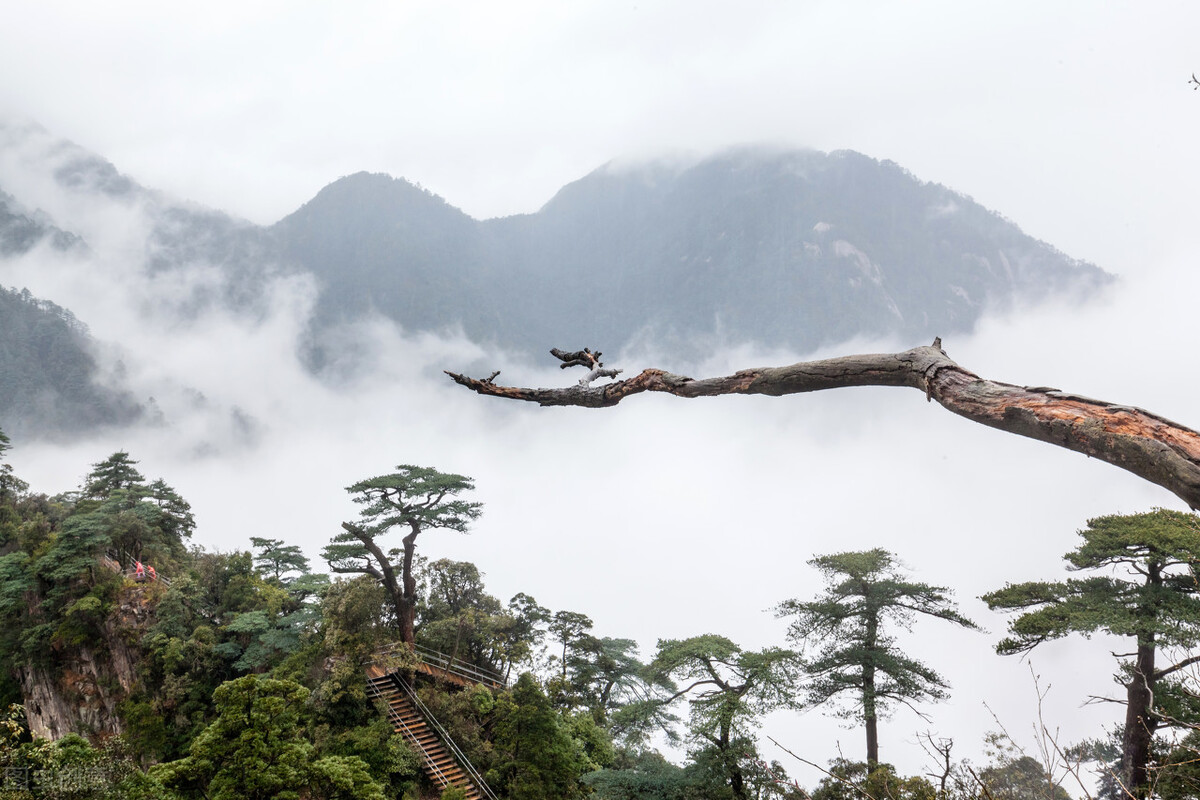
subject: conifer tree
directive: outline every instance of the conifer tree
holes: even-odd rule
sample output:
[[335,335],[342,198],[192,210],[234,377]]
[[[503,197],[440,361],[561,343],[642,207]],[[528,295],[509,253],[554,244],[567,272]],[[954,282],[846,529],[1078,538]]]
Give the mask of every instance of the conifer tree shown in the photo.
[[828,586],[824,594],[812,601],[787,600],[776,607],[776,615],[794,617],[789,630],[789,639],[814,655],[805,658],[804,668],[810,679],[807,689],[807,701],[815,706],[845,695],[855,696],[855,706],[842,712],[845,717],[862,719],[866,737],[866,762],[872,766],[879,762],[878,720],[891,704],[944,699],[948,687],[944,679],[930,667],[905,654],[887,630],[889,624],[909,629],[917,614],[946,620],[974,630],[978,626],[957,612],[946,588],[905,580],[892,553],[878,548],[867,551],[841,553],[816,557],[808,562],[822,573]]
[[[364,506],[358,523],[342,523],[343,529],[322,552],[335,573],[371,575],[382,583],[395,607],[401,640],[410,644],[415,642],[415,619],[417,604],[417,585],[413,570],[417,536],[426,530],[445,529],[466,532],[470,523],[481,515],[482,503],[460,500],[457,495],[474,489],[474,482],[469,477],[410,465],[399,465],[397,472],[364,480],[347,487],[355,502]],[[377,540],[396,528],[407,529],[400,548],[384,549]]]
[[709,634],[681,640],[660,640],[656,656],[646,669],[647,681],[663,686],[679,683],[687,684],[662,702],[667,703],[686,697],[689,702],[689,733],[697,748],[691,753],[697,761],[707,763],[728,786],[735,800],[751,800],[751,789],[747,780],[747,763],[758,756],[750,733],[760,716],[776,709],[798,707],[793,692],[798,673],[796,653],[778,648],[767,648],[761,651],[746,651],[725,637]]
[[582,795],[579,778],[590,766],[580,743],[573,739],[564,720],[553,708],[548,698],[529,673],[524,673],[519,678],[510,695],[502,695],[497,701],[495,729],[497,765],[486,777],[489,783],[502,788],[505,796],[522,800],[566,800]]
[[1010,636],[996,646],[1000,654],[1023,654],[1045,642],[1077,633],[1087,636],[1100,632],[1134,639],[1135,652],[1116,655],[1123,667],[1119,679],[1126,689],[1126,715],[1122,737],[1121,782],[1136,797],[1147,797],[1152,739],[1160,725],[1178,723],[1162,712],[1171,693],[1170,679],[1191,664],[1200,662],[1200,656],[1191,656],[1166,666],[1158,666],[1155,659],[1163,647],[1188,648],[1200,643],[1200,588],[1195,581],[1200,564],[1200,520],[1193,514],[1161,509],[1144,514],[1104,516],[1089,520],[1085,529],[1078,531],[1084,542],[1064,556],[1070,571],[1090,571],[1092,575],[1059,582],[1031,582],[1011,584],[981,598],[993,609],[1024,612],[1010,623]]
[[291,582],[283,576],[289,573],[298,572],[303,574],[308,572],[309,560],[298,545],[287,545],[284,540],[259,537],[250,537],[251,545],[258,551],[253,558],[256,571],[265,578],[271,579],[283,586]]

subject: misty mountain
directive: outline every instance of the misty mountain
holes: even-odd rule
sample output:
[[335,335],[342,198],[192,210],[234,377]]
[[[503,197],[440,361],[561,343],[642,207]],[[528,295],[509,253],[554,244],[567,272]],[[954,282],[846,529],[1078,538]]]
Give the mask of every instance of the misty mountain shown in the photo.
[[39,244],[46,242],[56,249],[63,250],[84,246],[82,240],[77,236],[54,226],[44,213],[29,213],[10,195],[0,190],[0,257],[20,255],[27,253]]
[[143,186],[102,157],[74,143],[58,139],[40,125],[29,121],[0,120],[0,187],[12,194],[0,193],[0,256],[22,255],[49,235],[58,251],[74,248],[80,256],[92,248],[123,261],[123,269],[149,276],[202,269],[215,274],[211,280],[190,282],[190,296],[177,298],[174,311],[192,315],[207,307],[263,310],[259,304],[265,284],[277,271],[276,247],[264,228],[226,214]]
[[477,221],[406,181],[364,173],[340,179],[271,229],[287,259],[313,272],[322,284],[316,324],[346,321],[376,311],[415,331],[461,327],[472,338],[535,352],[554,346],[617,349],[639,339],[694,353],[691,343],[721,338],[806,350],[859,335],[895,334],[914,341],[971,330],[984,310],[1071,293],[1085,294],[1108,281],[1107,274],[1022,233],[1016,225],[946,187],[920,181],[897,165],[851,152],[772,152],[746,149],[683,166],[655,162],[627,167],[608,165],[565,187],[535,214]]
[[[1055,297],[1085,297],[1111,277],[1022,233],[1016,225],[947,187],[921,181],[895,164],[851,152],[736,150],[689,163],[660,161],[606,165],[564,187],[536,213],[478,221],[429,191],[402,179],[367,172],[340,178],[274,226],[260,226],[143,187],[102,158],[30,124],[0,124],[0,201],[0,282],[7,263],[42,271],[84,269],[126,294],[125,311],[182,329],[211,313],[254,327],[278,311],[279,287],[293,280],[283,303],[307,331],[279,346],[303,352],[311,369],[357,369],[353,324],[382,314],[409,332],[461,331],[471,338],[540,357],[548,347],[595,347],[614,355],[625,346],[652,344],[668,357],[692,358],[719,343],[749,342],[803,352],[858,336],[890,336],[915,343],[971,330],[984,311]],[[93,346],[83,328],[59,306],[9,292],[0,310],[6,360],[0,363],[0,428],[74,431],[97,421],[126,422],[139,414],[128,392],[98,383]]]
[[312,200],[271,228],[282,262],[299,265],[317,275],[322,285],[314,322],[319,326],[358,319],[368,312],[382,312],[410,330],[438,330],[471,319],[471,334],[486,338],[495,326],[479,318],[496,307],[487,298],[495,281],[490,278],[484,254],[483,225],[435,195],[406,181],[364,172],[340,179],[321,190]]
[[126,391],[104,385],[100,380],[97,362],[92,352],[94,344],[84,326],[68,311],[51,302],[35,298],[27,290],[17,291],[0,287],[0,400],[0,420],[6,433],[17,437],[55,432],[65,434],[78,433],[109,425],[123,425],[145,417],[147,410]]

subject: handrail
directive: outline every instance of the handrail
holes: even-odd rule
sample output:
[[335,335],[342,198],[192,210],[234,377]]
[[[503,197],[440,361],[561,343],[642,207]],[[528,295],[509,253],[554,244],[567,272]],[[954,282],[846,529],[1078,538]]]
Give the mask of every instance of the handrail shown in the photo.
[[392,672],[390,676],[394,682],[407,693],[425,719],[427,723],[431,724],[442,739],[443,743],[449,748],[459,765],[467,772],[483,795],[490,800],[500,800],[475,769],[471,763],[454,742],[449,734],[420,699],[413,688],[398,673]]
[[506,686],[506,682],[500,673],[465,662],[458,661],[445,654],[420,645],[413,644],[414,650],[424,662],[444,669],[454,674],[473,680],[478,683],[489,683],[501,687]]
[[[484,683],[496,688],[505,688],[509,684],[500,673],[459,660],[454,659],[443,653],[414,643],[412,650],[422,662],[432,667],[440,669],[475,683]],[[380,648],[375,651],[375,655],[385,655],[405,647],[405,643],[397,642]]]
[[439,767],[434,756],[430,754],[421,741],[418,734],[412,730],[400,714],[391,705],[382,693],[375,689],[377,696],[384,700],[387,706],[389,718],[403,728],[406,735],[404,738],[419,749],[427,766],[443,784],[443,788],[453,785],[450,779]]

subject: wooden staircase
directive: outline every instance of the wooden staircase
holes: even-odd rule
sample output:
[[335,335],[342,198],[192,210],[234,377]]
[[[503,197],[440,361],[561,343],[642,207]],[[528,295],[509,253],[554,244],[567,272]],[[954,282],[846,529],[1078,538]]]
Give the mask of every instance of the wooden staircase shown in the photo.
[[383,669],[371,664],[367,668],[368,696],[385,701],[389,718],[396,732],[402,735],[421,760],[424,771],[440,790],[452,785],[462,789],[470,800],[494,800],[495,796],[463,755],[456,748],[440,727],[416,697],[411,688],[399,675],[385,673]]

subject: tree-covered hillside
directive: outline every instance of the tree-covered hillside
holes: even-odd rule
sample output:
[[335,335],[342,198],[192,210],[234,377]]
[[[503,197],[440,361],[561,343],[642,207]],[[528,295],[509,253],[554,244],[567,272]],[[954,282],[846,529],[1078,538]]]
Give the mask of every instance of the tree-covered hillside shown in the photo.
[[0,190],[0,257],[4,257],[25,254],[42,242],[49,242],[52,247],[61,250],[83,246],[82,241],[76,236],[53,226],[49,221],[36,215],[26,213],[16,202],[12,196]]
[[51,302],[35,298],[26,290],[0,288],[0,383],[0,423],[15,434],[37,433],[55,435],[66,435],[109,425],[126,424],[144,416],[146,410],[128,392],[99,385],[97,361],[91,352],[93,345],[86,328],[68,311]]
[[[668,619],[654,652],[643,658],[635,641],[601,632],[586,612],[546,608],[524,591],[505,602],[489,593],[480,570],[469,562],[435,558],[438,538],[415,536],[440,526],[463,532],[482,513],[469,478],[411,466],[347,487],[363,511],[326,548],[333,569],[356,577],[331,579],[284,539],[254,537],[249,550],[214,554],[190,543],[195,525],[190,504],[164,480],[144,477],[131,455],[120,451],[94,464],[76,491],[52,497],[34,491],[2,460],[10,442],[0,433],[0,791],[36,798],[296,798],[448,798],[647,800],[994,800],[1064,800],[1078,770],[1097,765],[1111,797],[1195,798],[1196,728],[1200,723],[1186,650],[1157,672],[1151,696],[1129,690],[1129,718],[1153,719],[1151,747],[1097,730],[1093,740],[1072,745],[1054,740],[1038,759],[1001,731],[989,737],[987,764],[958,760],[948,734],[924,732],[930,763],[924,775],[901,776],[879,749],[874,727],[900,724],[888,707],[917,711],[951,692],[907,636],[915,616],[928,615],[965,625],[947,588],[910,581],[893,554],[881,549],[813,557],[830,582],[824,594],[782,602],[777,611],[795,618],[787,646],[745,647],[718,632],[673,639]],[[1195,590],[1187,578],[1200,564],[1195,515],[1160,513],[1091,520],[1080,549],[1066,557],[1078,568],[1100,564],[1081,555],[1100,546],[1148,569],[1144,587],[1115,601],[1108,590],[1124,584],[1107,578],[1011,585],[987,599],[991,604],[1036,609],[1017,619],[1000,651],[1013,652],[1074,631],[1110,630],[1118,635],[1150,636],[1145,608],[1153,604],[1164,644],[1191,648]],[[867,731],[866,759],[836,758],[808,790],[760,755],[759,724],[771,713],[835,713]],[[452,763],[472,765],[473,779],[443,788],[440,781]],[[1148,668],[1139,657],[1120,672],[1134,688]],[[1088,609],[1102,593],[1103,618]],[[1170,555],[1149,557],[1165,541]]]

